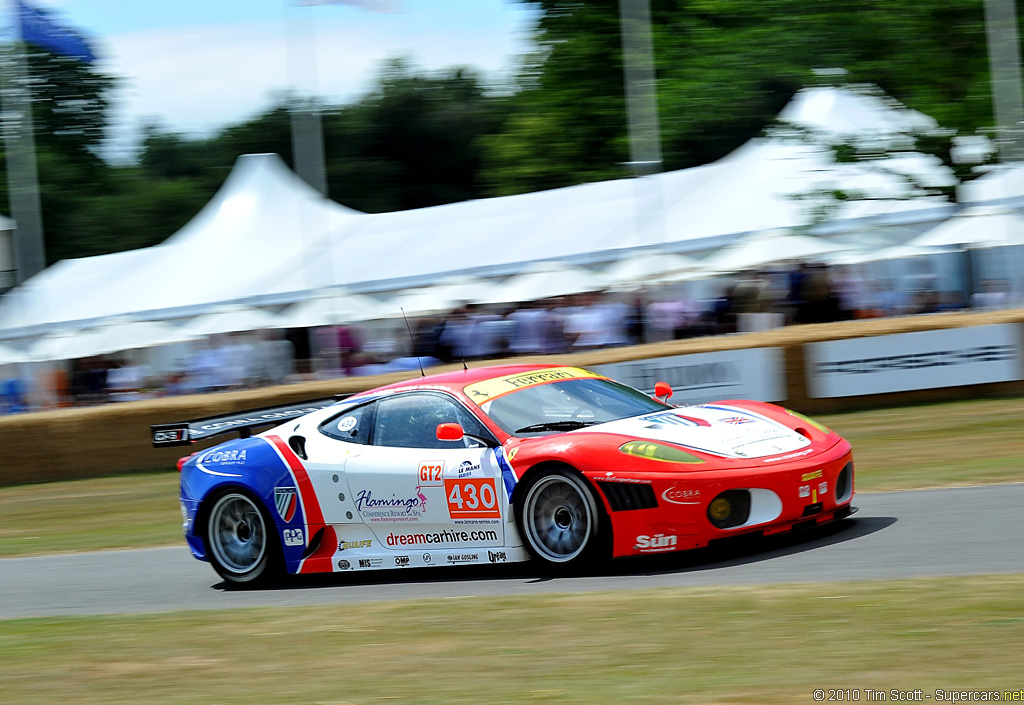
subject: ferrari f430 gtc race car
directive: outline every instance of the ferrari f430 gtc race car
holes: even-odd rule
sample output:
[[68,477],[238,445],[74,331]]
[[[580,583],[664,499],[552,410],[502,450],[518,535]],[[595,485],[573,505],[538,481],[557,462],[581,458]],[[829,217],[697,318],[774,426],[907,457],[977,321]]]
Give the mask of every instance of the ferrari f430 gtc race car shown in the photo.
[[548,569],[569,569],[604,558],[667,553],[707,546],[713,540],[745,533],[773,534],[841,519],[853,512],[854,472],[850,445],[836,433],[798,413],[764,402],[734,401],[675,407],[666,402],[672,390],[659,382],[655,398],[588,370],[554,365],[517,365],[465,370],[415,379],[343,398],[212,419],[152,427],[155,446],[186,444],[218,432],[276,426],[257,435],[234,439],[180,460],[184,535],[195,557],[209,562],[228,583],[253,584],[281,575],[535,560]]

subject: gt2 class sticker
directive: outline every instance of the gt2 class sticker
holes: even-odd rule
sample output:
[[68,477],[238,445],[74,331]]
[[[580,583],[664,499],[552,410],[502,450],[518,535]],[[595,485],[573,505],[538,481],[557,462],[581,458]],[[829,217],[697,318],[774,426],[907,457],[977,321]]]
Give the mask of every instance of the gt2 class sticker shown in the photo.
[[497,492],[493,478],[461,478],[459,479],[446,479],[444,483],[450,517],[454,519],[500,519],[501,515]]
[[428,460],[420,462],[418,469],[419,486],[441,486],[443,483],[443,476],[445,464],[444,460]]

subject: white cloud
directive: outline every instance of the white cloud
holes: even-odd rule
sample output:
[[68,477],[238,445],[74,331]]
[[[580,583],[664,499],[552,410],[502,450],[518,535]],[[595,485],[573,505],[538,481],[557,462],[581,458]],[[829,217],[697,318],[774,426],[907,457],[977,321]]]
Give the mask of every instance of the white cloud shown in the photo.
[[498,35],[441,23],[427,23],[413,13],[336,18],[292,12],[287,22],[252,22],[155,30],[106,37],[103,55],[108,58],[98,68],[121,78],[123,88],[116,94],[110,152],[114,157],[136,142],[141,125],[150,121],[177,132],[204,135],[254,116],[272,105],[276,95],[289,90],[321,96],[328,103],[346,103],[373,87],[381,62],[395,56],[409,56],[418,65],[430,71],[457,65],[472,65],[491,79],[512,69],[515,55],[525,48],[523,25],[504,28]]

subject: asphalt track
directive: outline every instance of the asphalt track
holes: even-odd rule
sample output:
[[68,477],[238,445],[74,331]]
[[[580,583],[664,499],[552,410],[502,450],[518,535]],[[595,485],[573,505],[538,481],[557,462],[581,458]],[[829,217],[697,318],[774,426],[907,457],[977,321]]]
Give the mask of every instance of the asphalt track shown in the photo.
[[194,560],[185,547],[115,551],[0,560],[0,618],[40,616],[142,613],[200,609],[352,603],[370,601],[627,590],[656,587],[738,585],[791,582],[819,582],[1024,572],[1024,484],[856,495],[857,515],[830,528],[661,557],[614,561],[599,573],[573,578],[550,578],[539,574],[530,564],[384,571],[375,573],[345,574],[296,579],[281,588],[253,591],[229,590],[207,564]]

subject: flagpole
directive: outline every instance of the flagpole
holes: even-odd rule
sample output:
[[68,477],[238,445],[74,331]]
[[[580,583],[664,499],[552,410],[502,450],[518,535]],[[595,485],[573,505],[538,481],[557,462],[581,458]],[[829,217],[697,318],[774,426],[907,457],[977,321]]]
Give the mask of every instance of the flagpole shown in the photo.
[[[297,174],[323,195],[327,197],[327,186],[322,125],[315,89],[316,73],[316,53],[315,38],[311,19],[299,18],[294,11],[289,12],[290,0],[285,0],[286,22],[289,28],[286,48],[292,93],[290,109],[292,126],[292,143],[294,167]],[[307,63],[307,70],[314,86],[304,104],[300,104],[301,99],[299,87],[301,70],[296,57],[303,44],[307,45],[310,58]]]
[[14,0],[9,4],[12,29],[12,41],[5,42],[0,70],[0,100],[3,110],[1,115],[11,214],[16,223],[12,249],[15,268],[15,284],[20,284],[45,268],[46,263],[32,115],[32,98],[27,86],[27,65],[21,33],[20,8]]

